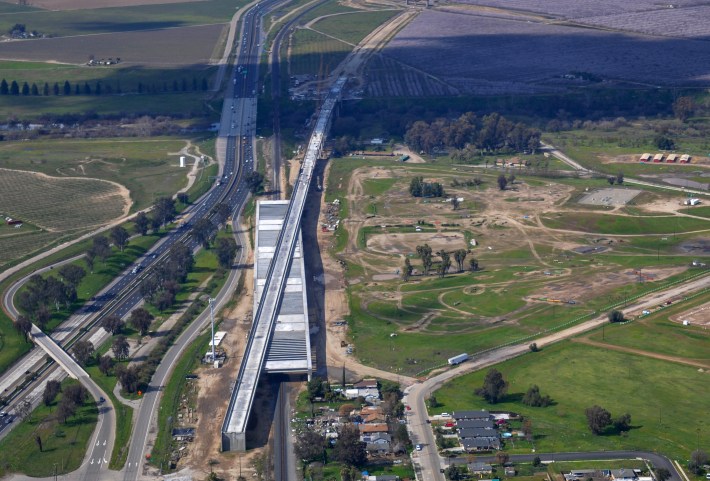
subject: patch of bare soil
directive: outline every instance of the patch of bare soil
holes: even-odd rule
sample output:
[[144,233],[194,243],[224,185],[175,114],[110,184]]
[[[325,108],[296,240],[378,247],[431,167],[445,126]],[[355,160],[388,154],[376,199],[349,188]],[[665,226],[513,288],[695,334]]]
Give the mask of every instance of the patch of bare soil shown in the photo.
[[670,317],[671,321],[679,323],[686,321],[691,325],[710,327],[710,301],[702,305],[694,307],[683,312]]
[[[195,440],[189,446],[187,455],[178,464],[198,476],[206,476],[209,472],[208,459],[215,459],[220,463],[214,467],[215,472],[226,474],[233,480],[239,473],[240,457],[220,452],[221,439],[218,434],[227,409],[231,391],[241,363],[245,342],[252,322],[253,268],[253,253],[248,244],[241,248],[249,250],[245,253],[246,265],[241,273],[244,277],[243,288],[238,294],[238,301],[235,307],[223,314],[223,320],[219,328],[228,333],[220,345],[227,353],[227,361],[220,370],[209,366],[202,366],[195,373],[200,377],[196,380],[198,393],[195,415],[197,419]],[[250,459],[260,451],[254,450],[241,456],[242,473],[250,473]]]
[[645,269],[640,272],[630,269],[619,272],[602,272],[579,279],[574,276],[566,276],[555,282],[549,282],[556,277],[548,277],[541,271],[534,272],[548,283],[541,289],[530,295],[526,300],[535,301],[539,298],[557,299],[563,301],[573,300],[577,302],[585,300],[597,295],[595,293],[630,284],[640,282],[662,280],[685,271],[687,266]]
[[377,234],[368,236],[367,241],[367,248],[372,251],[390,254],[396,253],[405,255],[416,251],[416,246],[420,245],[427,244],[436,252],[443,249],[449,251],[460,249],[466,249],[467,247],[463,234],[455,232],[436,232],[432,233],[416,232],[410,233],[393,233]]

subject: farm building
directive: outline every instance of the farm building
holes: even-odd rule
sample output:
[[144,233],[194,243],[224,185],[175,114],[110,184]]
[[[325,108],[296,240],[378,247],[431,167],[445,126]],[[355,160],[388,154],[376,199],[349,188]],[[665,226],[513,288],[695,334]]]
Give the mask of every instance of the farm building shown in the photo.
[[685,154],[680,157],[680,162],[683,163],[690,163],[691,159],[691,157],[687,154]]
[[659,153],[655,155],[653,159],[653,162],[662,162],[664,157],[663,154]]
[[675,154],[669,154],[666,160],[666,162],[671,163],[673,163],[677,161],[678,156]]
[[641,161],[646,162],[650,161],[652,157],[650,153],[645,153],[641,155],[640,160]]

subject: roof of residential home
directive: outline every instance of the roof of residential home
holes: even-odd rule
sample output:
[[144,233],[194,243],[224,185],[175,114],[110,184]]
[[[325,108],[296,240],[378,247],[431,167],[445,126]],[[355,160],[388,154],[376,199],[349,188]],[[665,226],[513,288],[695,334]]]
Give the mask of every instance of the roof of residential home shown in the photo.
[[615,469],[611,470],[612,478],[615,479],[633,479],[637,478],[636,473],[631,469],[621,468],[623,469]]
[[462,419],[456,421],[456,427],[461,429],[468,428],[477,428],[492,429],[496,426],[492,420],[480,419]]
[[486,437],[498,437],[498,432],[490,429],[478,428],[463,428],[458,430],[458,434],[461,439],[467,438]]
[[376,432],[374,433],[362,433],[361,437],[363,441],[369,443],[373,443],[379,440],[384,440],[391,443],[391,438],[390,434],[382,432]]
[[376,388],[378,387],[377,380],[375,379],[365,379],[353,385],[353,387],[357,389],[370,388]]
[[478,473],[483,473],[492,472],[492,466],[489,464],[484,463],[480,462],[473,462],[475,463],[470,463],[468,464],[468,468],[471,472],[475,473],[480,472]]
[[375,423],[373,424],[362,424],[358,425],[361,433],[369,433],[384,432],[384,433],[388,432],[388,428],[387,424],[383,423]]
[[461,419],[466,420],[478,419],[482,419],[486,420],[491,419],[490,413],[487,411],[482,410],[478,411],[455,411],[453,414],[453,418],[457,420],[457,421]]
[[478,438],[470,438],[462,439],[461,443],[466,449],[473,448],[496,449],[500,446],[500,442],[498,438],[484,438],[480,437]]

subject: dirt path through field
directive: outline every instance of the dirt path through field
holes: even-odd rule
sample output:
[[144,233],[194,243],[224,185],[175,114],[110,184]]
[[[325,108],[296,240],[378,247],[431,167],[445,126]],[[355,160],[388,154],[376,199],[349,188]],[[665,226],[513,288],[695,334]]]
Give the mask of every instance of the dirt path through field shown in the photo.
[[629,353],[647,357],[655,359],[667,361],[705,369],[710,369],[710,362],[706,361],[705,362],[693,359],[667,355],[628,347],[614,345],[592,340],[587,337],[578,338],[572,339],[573,342],[577,342],[583,344],[615,351]]

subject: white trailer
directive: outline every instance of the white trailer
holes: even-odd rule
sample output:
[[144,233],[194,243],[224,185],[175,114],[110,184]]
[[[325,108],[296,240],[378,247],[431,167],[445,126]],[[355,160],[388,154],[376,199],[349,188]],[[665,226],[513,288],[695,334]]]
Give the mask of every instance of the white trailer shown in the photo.
[[463,353],[456,356],[452,357],[448,359],[448,364],[452,366],[455,365],[459,364],[469,359],[469,355],[465,353]]

